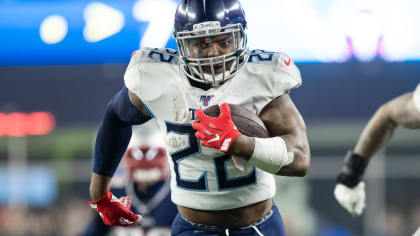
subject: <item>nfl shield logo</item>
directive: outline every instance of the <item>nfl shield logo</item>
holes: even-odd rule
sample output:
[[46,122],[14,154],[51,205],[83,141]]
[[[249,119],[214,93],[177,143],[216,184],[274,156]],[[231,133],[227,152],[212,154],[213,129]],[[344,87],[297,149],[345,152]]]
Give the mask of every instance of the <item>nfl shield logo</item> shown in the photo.
[[202,102],[204,106],[208,106],[209,102],[214,96],[215,95],[201,95],[200,100],[200,102]]

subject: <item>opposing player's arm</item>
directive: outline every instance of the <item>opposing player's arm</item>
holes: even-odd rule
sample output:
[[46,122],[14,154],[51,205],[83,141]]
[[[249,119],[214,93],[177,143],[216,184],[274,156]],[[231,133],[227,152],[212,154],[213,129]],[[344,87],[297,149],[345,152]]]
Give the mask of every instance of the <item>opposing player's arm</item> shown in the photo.
[[123,87],[111,100],[107,106],[103,121],[97,135],[95,146],[94,163],[93,173],[91,177],[90,192],[92,200],[95,201],[101,198],[108,191],[111,178],[115,172],[131,138],[131,126],[144,123],[150,119],[150,117],[145,107],[139,98],[125,87]]
[[355,153],[361,156],[369,159],[391,138],[394,131],[397,126],[413,129],[420,129],[420,113],[415,106],[413,100],[413,92],[402,95],[388,102],[380,107],[368,123],[364,130],[355,147],[354,152]]
[[284,166],[278,171],[277,175],[292,176],[305,176],[309,170],[310,162],[310,151],[306,131],[306,126],[302,117],[288,94],[285,94],[278,97],[272,101],[264,108],[260,114],[260,118],[264,122],[271,137],[281,137],[284,141],[286,145],[288,154],[293,156],[293,162]]
[[381,106],[370,120],[365,128],[354,149],[348,152],[344,160],[344,165],[337,177],[337,184],[334,191],[334,195],[339,203],[352,214],[361,215],[365,207],[365,187],[363,179],[364,172],[368,165],[369,161],[374,155],[391,137],[396,127],[401,126],[408,128],[415,129],[420,128],[420,114],[414,103],[413,97],[413,93],[407,93],[392,100]]

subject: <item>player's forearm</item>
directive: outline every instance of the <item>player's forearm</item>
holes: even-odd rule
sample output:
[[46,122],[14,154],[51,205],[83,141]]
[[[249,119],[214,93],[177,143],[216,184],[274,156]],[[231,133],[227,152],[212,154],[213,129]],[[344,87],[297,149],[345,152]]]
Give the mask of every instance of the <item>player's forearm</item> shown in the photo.
[[95,147],[93,162],[93,170],[91,179],[90,192],[93,201],[100,199],[107,191],[109,187],[109,183],[117,168],[130,140],[132,131],[131,127],[121,122],[112,115],[107,114],[105,117],[102,125],[98,132]]
[[370,159],[391,137],[397,125],[391,118],[388,111],[386,106],[381,106],[369,122],[365,128],[354,149],[354,153],[366,158]]
[[254,151],[255,144],[255,140],[254,138],[243,135],[241,136],[240,136],[233,142],[229,151],[229,154],[233,155],[233,156],[242,158],[248,161],[251,157]]
[[263,110],[260,115],[260,117],[272,137],[281,137],[284,141],[286,147],[279,145],[276,147],[278,150],[283,149],[289,154],[293,155],[292,162],[289,157],[286,163],[282,163],[281,168],[276,173],[277,175],[292,176],[305,176],[309,170],[310,160],[310,154],[306,131],[306,126],[304,120],[287,93],[278,97],[268,104]]
[[308,173],[310,165],[310,152],[308,142],[306,136],[302,134],[298,137],[294,135],[286,135],[282,136],[286,143],[288,152],[293,154],[293,162],[290,164],[283,167],[277,174],[283,176],[296,176],[303,177]]
[[90,194],[92,201],[96,201],[100,199],[106,193],[109,188],[111,180],[111,177],[106,176],[97,174],[96,173],[92,173],[90,185]]
[[128,89],[124,87],[112,98],[106,109],[103,121],[97,135],[95,146],[93,168],[93,172],[100,175],[109,176],[113,176],[130,141],[132,133],[132,125],[141,124],[151,119],[148,115],[144,114],[131,104],[128,93]]
[[299,151],[295,152],[294,153],[294,162],[288,165],[283,167],[277,174],[277,175],[284,176],[290,176],[303,177],[308,173],[309,169],[309,161],[307,157],[302,153]]
[[[274,174],[286,176],[305,176],[309,169],[310,156],[308,143],[306,139],[298,138],[292,135],[285,135],[274,140],[268,140],[271,139],[276,139],[276,138],[260,139],[244,136],[238,137],[232,145],[229,153],[236,157],[240,157],[250,162],[261,169],[262,169]],[[271,172],[273,168],[277,168],[274,166],[267,168],[268,163],[275,165],[279,165],[275,172]],[[262,147],[258,148],[257,141],[262,142]],[[262,148],[264,150],[258,150]]]

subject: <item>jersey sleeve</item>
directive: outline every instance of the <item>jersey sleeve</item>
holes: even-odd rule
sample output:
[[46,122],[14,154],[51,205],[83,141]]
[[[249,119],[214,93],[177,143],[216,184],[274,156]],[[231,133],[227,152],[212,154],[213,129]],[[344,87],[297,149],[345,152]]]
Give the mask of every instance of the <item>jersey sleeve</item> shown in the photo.
[[302,83],[301,75],[299,70],[290,57],[283,53],[275,53],[273,56],[274,70],[276,77],[274,83],[274,90],[275,94],[279,96],[283,94],[288,93],[291,89],[299,87]]
[[415,105],[419,112],[420,112],[420,84],[419,84],[413,93],[413,101]]

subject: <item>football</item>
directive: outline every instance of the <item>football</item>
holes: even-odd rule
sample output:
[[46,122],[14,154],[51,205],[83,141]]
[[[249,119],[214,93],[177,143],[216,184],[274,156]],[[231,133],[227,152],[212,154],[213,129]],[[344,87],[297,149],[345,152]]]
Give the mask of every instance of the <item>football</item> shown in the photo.
[[[268,138],[269,136],[268,132],[264,124],[260,118],[255,114],[249,110],[245,108],[238,105],[229,104],[232,119],[239,132],[247,136],[251,137]],[[207,108],[202,112],[207,115],[211,117],[215,117],[219,116],[220,112],[219,105],[214,105]]]

